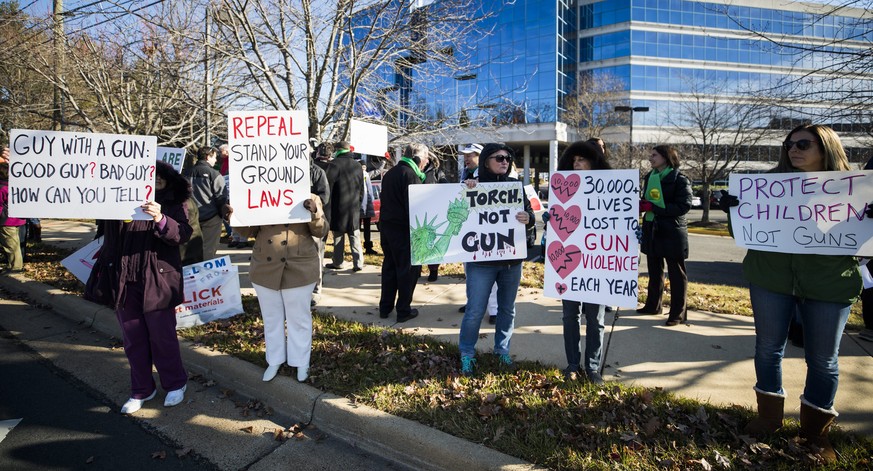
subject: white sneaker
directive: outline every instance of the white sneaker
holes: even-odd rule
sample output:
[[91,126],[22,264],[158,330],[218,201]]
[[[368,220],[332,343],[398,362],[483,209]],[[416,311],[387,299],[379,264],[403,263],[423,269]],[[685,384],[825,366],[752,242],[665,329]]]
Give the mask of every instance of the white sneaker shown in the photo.
[[281,366],[282,365],[271,365],[266,368],[262,379],[264,382],[268,382],[272,380],[277,374]]
[[184,399],[184,394],[188,385],[185,385],[181,388],[176,390],[170,391],[167,395],[164,403],[164,407],[172,407],[177,405],[181,403]]
[[305,382],[308,377],[308,373],[309,367],[307,366],[302,366],[297,368],[297,378],[298,382]]
[[129,398],[126,402],[122,407],[120,412],[123,414],[131,414],[136,412],[141,409],[144,403],[152,399],[156,396],[157,390],[156,390],[147,397],[142,399]]

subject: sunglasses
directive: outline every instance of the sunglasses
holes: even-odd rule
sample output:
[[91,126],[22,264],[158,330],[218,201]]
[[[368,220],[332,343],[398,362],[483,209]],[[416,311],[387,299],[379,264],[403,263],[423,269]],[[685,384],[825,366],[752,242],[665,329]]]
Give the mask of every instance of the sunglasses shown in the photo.
[[814,141],[807,139],[803,139],[796,141],[788,140],[784,141],[782,145],[787,152],[789,150],[796,145],[799,150],[804,151],[808,150],[812,145]]
[[496,155],[498,156],[493,156],[493,159],[501,163],[510,161],[512,159],[507,155]]

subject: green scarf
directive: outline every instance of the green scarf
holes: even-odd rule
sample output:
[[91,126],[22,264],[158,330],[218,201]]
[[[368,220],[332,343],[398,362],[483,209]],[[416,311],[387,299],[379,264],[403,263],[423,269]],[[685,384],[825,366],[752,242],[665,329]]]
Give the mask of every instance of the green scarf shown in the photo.
[[[644,198],[660,208],[665,208],[665,204],[661,184],[661,180],[674,170],[669,166],[659,172],[654,170],[650,173]],[[647,211],[644,216],[644,221],[653,221],[655,216],[652,211]]]
[[350,152],[350,149],[339,149],[337,150],[336,150],[333,156],[335,158],[339,156]]
[[426,180],[426,175],[421,171],[419,167],[415,162],[415,161],[407,157],[402,157],[400,162],[406,164],[413,169],[415,173],[420,179],[422,183]]

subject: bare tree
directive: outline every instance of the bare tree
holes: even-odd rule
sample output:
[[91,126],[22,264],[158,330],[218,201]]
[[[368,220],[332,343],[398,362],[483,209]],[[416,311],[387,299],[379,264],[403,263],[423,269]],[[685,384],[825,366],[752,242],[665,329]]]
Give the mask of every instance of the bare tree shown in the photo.
[[589,72],[582,72],[577,75],[575,89],[564,99],[563,110],[560,117],[562,121],[579,129],[580,134],[590,137],[600,136],[607,127],[622,125],[627,118],[624,113],[615,112],[615,106],[621,104],[627,93],[624,82],[610,74],[603,74],[593,75]]
[[[217,55],[228,65],[223,91],[235,107],[264,107],[272,109],[304,109],[308,112],[310,137],[343,139],[350,118],[365,116],[370,120],[388,126],[390,134],[399,136],[431,132],[449,127],[475,124],[478,117],[460,104],[459,109],[431,108],[422,97],[435,94],[445,95],[448,91],[422,88],[436,82],[432,77],[457,77],[462,80],[472,69],[469,40],[475,37],[477,18],[471,18],[473,0],[446,0],[415,8],[410,3],[387,0],[356,1],[352,0],[311,1],[222,0],[214,15],[219,25],[213,45]],[[414,77],[416,90],[409,86]]]
[[[831,0],[816,4],[796,2],[790,4],[803,9],[804,14],[800,16],[786,12],[782,18],[774,16],[772,21],[743,18],[735,6],[716,6],[751,37],[760,39],[763,51],[782,57],[790,58],[788,73],[777,81],[761,84],[759,92],[778,100],[785,116],[791,116],[795,120],[811,120],[829,124],[837,131],[863,133],[873,138],[873,40],[869,34],[873,26],[873,4],[868,0]],[[771,32],[769,25],[779,20],[786,20],[779,33]]]
[[701,90],[724,90],[726,86],[715,84],[702,84],[698,82],[689,84],[689,92],[676,100],[678,108],[670,111],[663,116],[666,132],[675,136],[677,141],[684,142],[683,163],[691,169],[691,173],[702,182],[701,202],[703,206],[702,222],[709,222],[711,184],[716,181],[725,179],[748,155],[748,149],[758,144],[768,133],[767,124],[772,110],[767,101],[750,95],[724,97],[706,93]]

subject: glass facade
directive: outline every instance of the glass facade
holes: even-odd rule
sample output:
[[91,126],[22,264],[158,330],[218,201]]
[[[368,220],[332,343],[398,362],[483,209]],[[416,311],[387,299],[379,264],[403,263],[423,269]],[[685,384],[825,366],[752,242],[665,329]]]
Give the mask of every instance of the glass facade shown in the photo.
[[[831,100],[843,100],[857,90],[873,90],[873,75],[866,68],[868,64],[844,60],[861,51],[869,50],[873,37],[870,19],[759,7],[728,5],[721,1],[657,0],[479,0],[467,17],[481,19],[475,36],[456,41],[468,49],[457,48],[455,58],[463,57],[462,70],[445,68],[438,61],[420,60],[385,69],[381,87],[396,94],[396,100],[419,115],[451,125],[488,126],[510,124],[552,123],[560,119],[565,98],[575,93],[576,81],[580,74],[615,77],[623,86],[624,99],[651,111],[634,115],[634,126],[663,126],[665,114],[676,113],[683,94],[693,91],[726,98],[790,85],[792,92],[816,97],[818,107],[808,104],[774,110],[773,123],[813,117]],[[847,78],[829,79],[826,91],[810,71],[839,66]],[[783,36],[784,43],[773,42],[750,32]],[[818,50],[800,55],[794,45]],[[796,3],[786,3],[784,8],[809,8]]]

